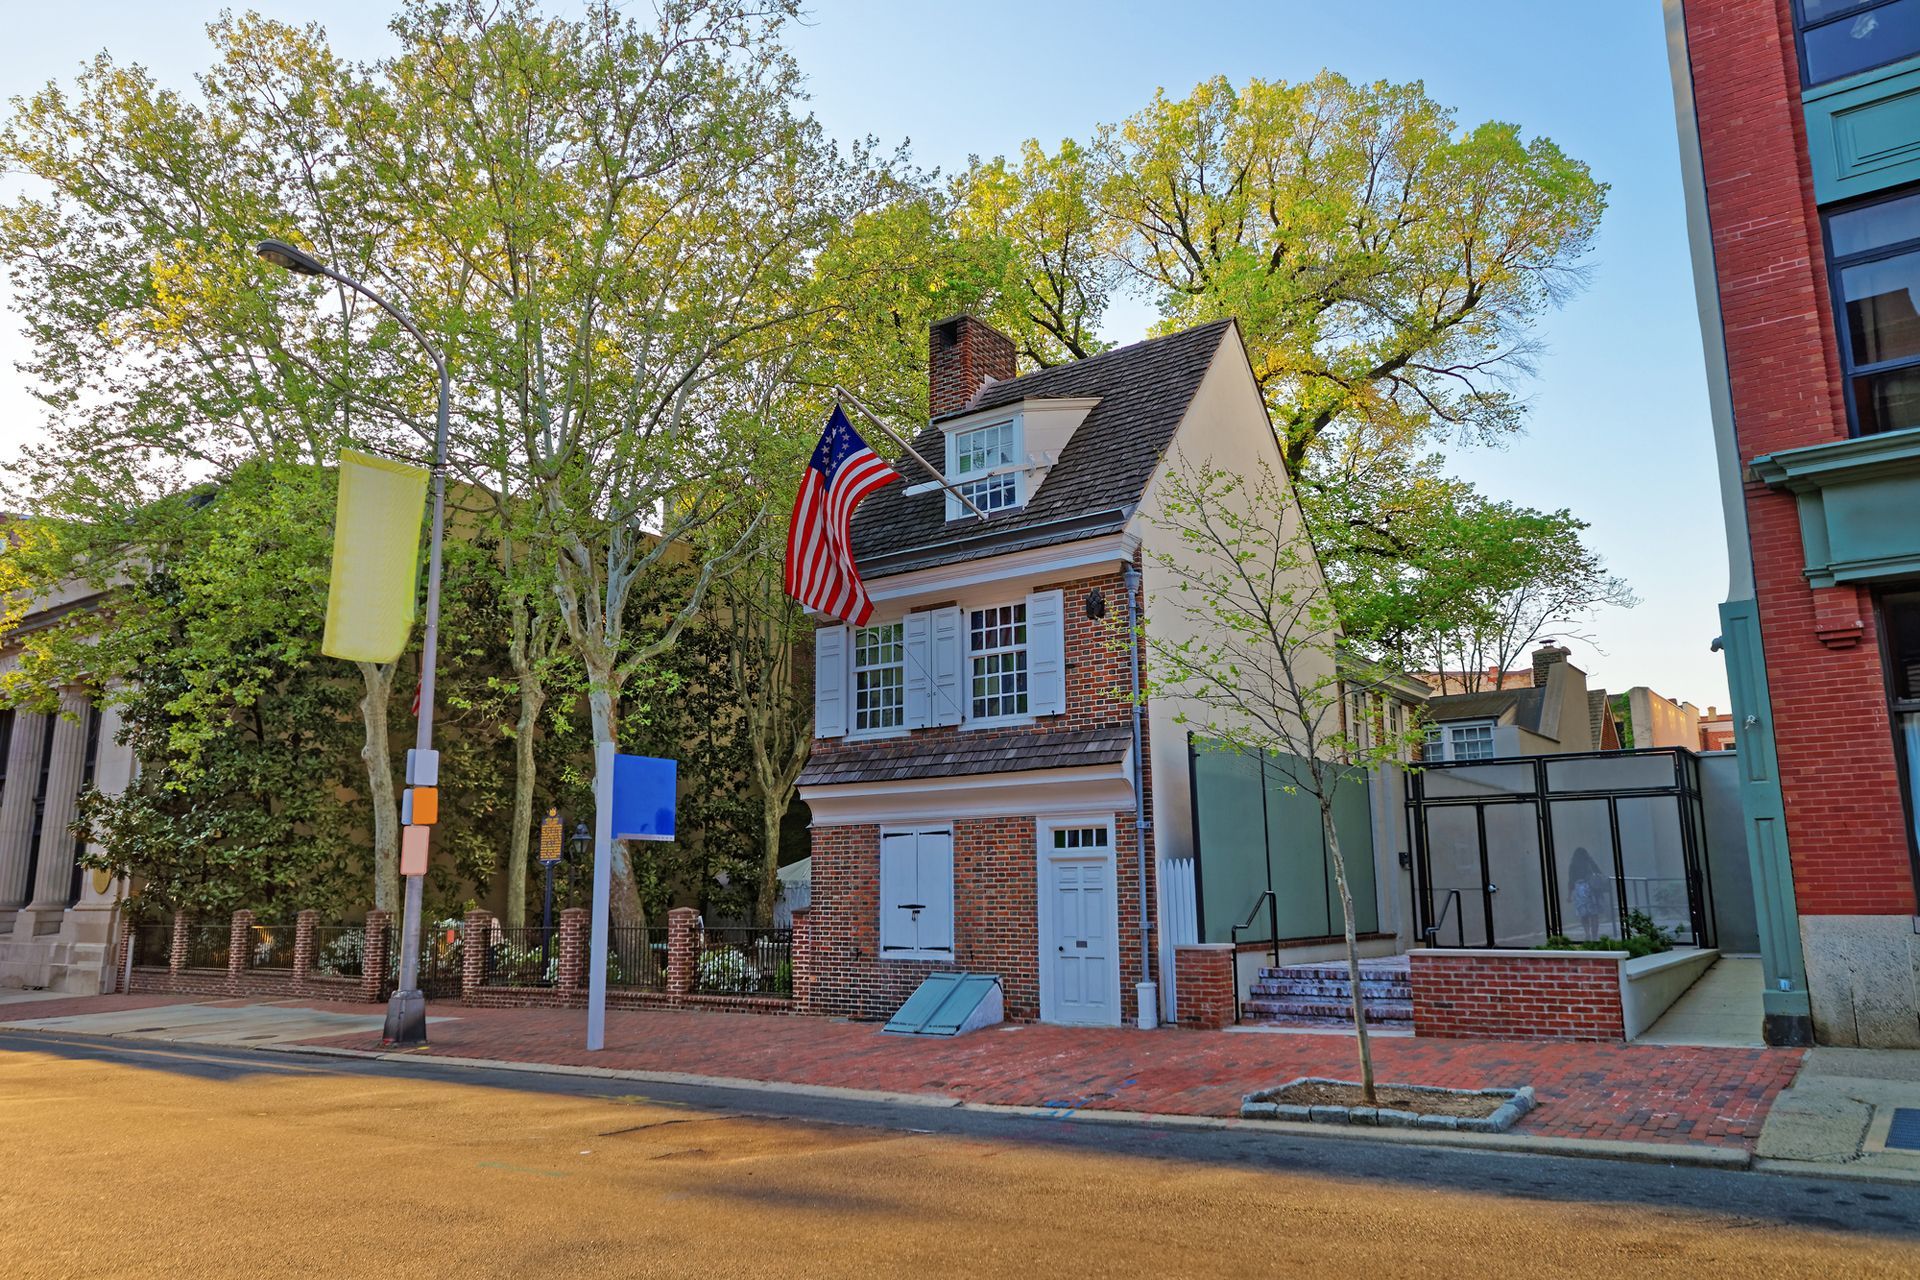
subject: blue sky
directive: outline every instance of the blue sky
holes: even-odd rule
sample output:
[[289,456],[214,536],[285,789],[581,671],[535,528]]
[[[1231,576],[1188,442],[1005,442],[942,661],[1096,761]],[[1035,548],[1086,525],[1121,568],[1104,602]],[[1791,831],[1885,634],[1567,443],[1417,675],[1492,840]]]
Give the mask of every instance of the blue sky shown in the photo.
[[[1005,154],[1031,136],[1051,144],[1136,111],[1159,86],[1181,93],[1208,75],[1296,80],[1327,66],[1355,79],[1421,80],[1467,124],[1498,118],[1553,138],[1613,186],[1586,291],[1546,320],[1537,375],[1526,386],[1532,428],[1503,450],[1460,450],[1454,466],[1497,496],[1571,510],[1592,523],[1591,540],[1643,598],[1637,609],[1600,616],[1593,629],[1600,646],[1574,645],[1594,682],[1618,690],[1640,683],[1702,705],[1726,705],[1725,672],[1708,649],[1725,586],[1725,561],[1682,206],[1663,28],[1657,0],[1571,6],[1530,0],[1382,0],[1154,3],[975,0],[963,7],[884,0],[819,0],[790,42],[811,80],[814,110],[834,136],[910,140],[919,162],[951,171],[972,154]],[[27,92],[104,48],[183,88],[208,59],[202,26],[222,7],[211,0],[74,0],[11,10],[0,54],[0,99]],[[262,2],[251,7],[289,21],[320,21],[346,56],[371,59],[387,51],[386,5],[377,0]],[[12,319],[0,315],[0,453],[36,431],[39,411],[10,371],[22,348]],[[1109,317],[1108,338],[1137,339],[1151,318],[1143,306],[1117,306]]]

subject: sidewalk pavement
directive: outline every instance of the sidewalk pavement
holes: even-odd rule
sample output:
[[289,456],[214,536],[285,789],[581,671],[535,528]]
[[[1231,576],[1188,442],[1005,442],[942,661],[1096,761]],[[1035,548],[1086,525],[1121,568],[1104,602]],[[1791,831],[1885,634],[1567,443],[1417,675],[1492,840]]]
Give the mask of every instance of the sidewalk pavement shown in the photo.
[[1779,1094],[1767,1117],[1755,1150],[1762,1162],[1785,1169],[1832,1171],[1837,1168],[1871,1177],[1920,1177],[1920,1149],[1889,1147],[1889,1134],[1898,1111],[1909,1110],[1908,1124],[1920,1129],[1920,1050],[1873,1050],[1842,1048],[1811,1049],[1792,1087]]
[[[1111,1029],[1009,1024],[946,1041],[887,1036],[874,1024],[816,1018],[680,1011],[610,1011],[605,1051],[584,1050],[584,1014],[580,1010],[467,1008],[433,1005],[425,1056],[682,1075],[934,1097],[972,1104],[1207,1117],[1235,1117],[1244,1093],[1303,1075],[1355,1078],[1355,1040],[1345,1035]],[[1379,1081],[1473,1087],[1535,1086],[1540,1105],[1513,1130],[1516,1136],[1705,1148],[1742,1159],[1751,1151],[1774,1098],[1793,1081],[1803,1055],[1797,1050],[1382,1037],[1373,1042]],[[10,1027],[227,1044],[380,1052],[380,1014],[367,1006],[305,1001],[196,1000],[179,997],[112,996],[29,1004],[0,1012]]]

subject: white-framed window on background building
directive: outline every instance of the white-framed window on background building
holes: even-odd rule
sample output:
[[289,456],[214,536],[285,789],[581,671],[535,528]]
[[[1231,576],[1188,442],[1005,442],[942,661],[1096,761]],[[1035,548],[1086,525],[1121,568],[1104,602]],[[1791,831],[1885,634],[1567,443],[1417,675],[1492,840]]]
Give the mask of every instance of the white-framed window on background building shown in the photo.
[[1494,725],[1492,721],[1432,724],[1427,727],[1424,758],[1429,761],[1452,762],[1491,759],[1495,756],[1493,737]]

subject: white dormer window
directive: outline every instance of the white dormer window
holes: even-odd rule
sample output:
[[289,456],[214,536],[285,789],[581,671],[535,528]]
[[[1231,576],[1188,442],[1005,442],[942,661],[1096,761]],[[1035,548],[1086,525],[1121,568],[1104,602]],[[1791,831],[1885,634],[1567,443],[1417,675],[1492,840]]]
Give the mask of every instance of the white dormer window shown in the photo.
[[[981,510],[990,514],[1022,505],[1025,479],[1019,463],[1019,423],[1015,418],[968,430],[950,432],[947,437],[947,470],[949,480]],[[958,498],[948,495],[948,520],[973,515]]]

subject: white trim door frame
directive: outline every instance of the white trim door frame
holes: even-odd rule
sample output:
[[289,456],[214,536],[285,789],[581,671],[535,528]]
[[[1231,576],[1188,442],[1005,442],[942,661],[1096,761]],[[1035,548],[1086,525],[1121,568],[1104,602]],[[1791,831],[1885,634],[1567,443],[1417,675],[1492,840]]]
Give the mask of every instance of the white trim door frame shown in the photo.
[[[1122,1025],[1124,1002],[1121,991],[1119,912],[1114,817],[1111,813],[1041,818],[1036,821],[1040,1008],[1042,1022],[1077,1025]],[[1056,833],[1065,833],[1071,847],[1057,847]],[[1106,950],[1103,964],[1096,952]]]

